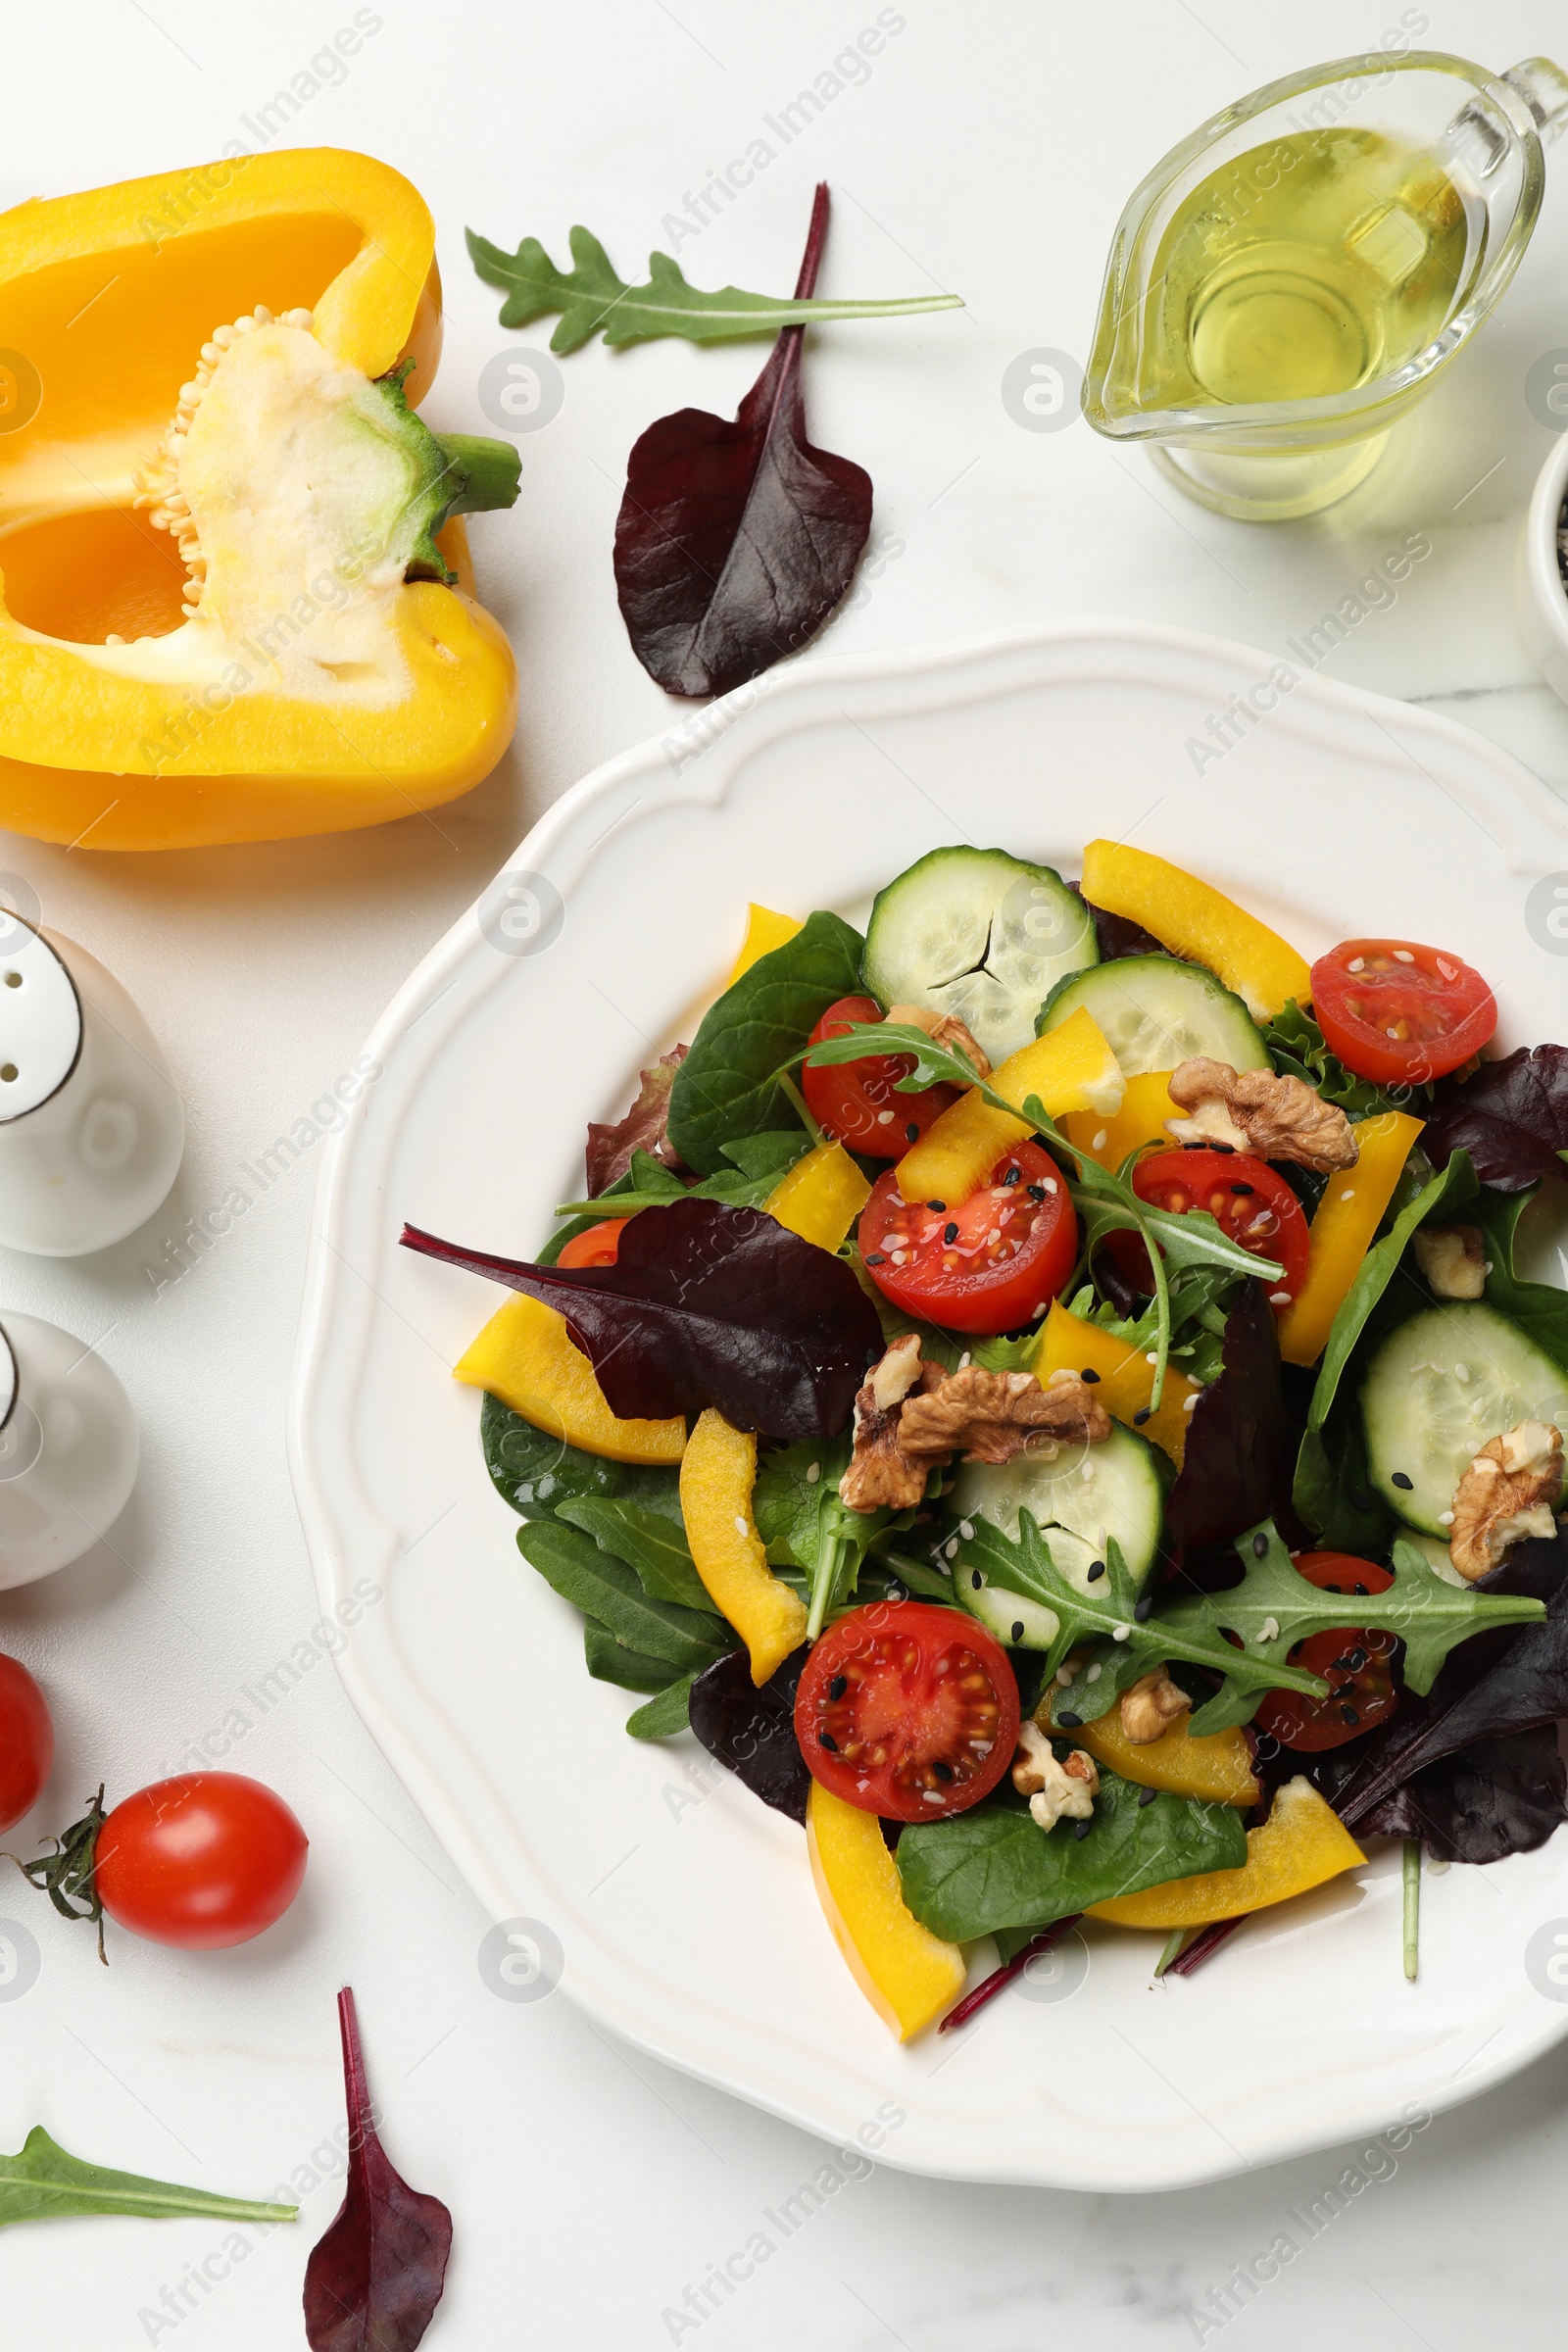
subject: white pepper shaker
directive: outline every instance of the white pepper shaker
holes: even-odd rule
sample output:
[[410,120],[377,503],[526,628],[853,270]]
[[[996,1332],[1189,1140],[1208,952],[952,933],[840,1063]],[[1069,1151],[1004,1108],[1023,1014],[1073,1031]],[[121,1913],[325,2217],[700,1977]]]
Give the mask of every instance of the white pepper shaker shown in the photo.
[[132,1408],[118,1377],[97,1353],[73,1336],[34,1316],[6,1310],[0,1320],[0,1591],[31,1582],[78,1558],[112,1527],[131,1494],[139,1461],[139,1434]]
[[81,947],[0,907],[0,1245],[45,1256],[74,1256],[107,1248],[145,1223],[167,1197],[179,1167],[184,1136],[182,1103],[160,1048],[138,1009],[118,981]]

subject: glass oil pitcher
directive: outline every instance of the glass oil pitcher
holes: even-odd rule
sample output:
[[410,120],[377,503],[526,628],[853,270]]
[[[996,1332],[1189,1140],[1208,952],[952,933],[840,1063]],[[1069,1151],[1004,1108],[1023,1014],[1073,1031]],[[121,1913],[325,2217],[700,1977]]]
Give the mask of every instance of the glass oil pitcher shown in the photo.
[[1424,393],[1494,308],[1519,264],[1542,203],[1544,146],[1568,123],[1568,74],[1539,57],[1498,75],[1447,54],[1414,52],[1351,57],[1274,82],[1217,114],[1169,153],[1132,195],[1115,232],[1082,401],[1090,424],[1112,439],[1147,441],[1158,466],[1193,498],[1234,517],[1281,520],[1312,513],[1343,497],[1373,469],[1391,428]]

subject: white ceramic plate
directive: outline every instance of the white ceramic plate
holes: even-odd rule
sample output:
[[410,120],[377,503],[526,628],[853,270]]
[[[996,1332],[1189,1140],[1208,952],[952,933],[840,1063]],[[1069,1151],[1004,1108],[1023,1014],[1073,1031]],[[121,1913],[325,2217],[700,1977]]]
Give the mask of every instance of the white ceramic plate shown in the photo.
[[1426,1882],[1419,1983],[1402,1981],[1396,1849],[1317,1896],[1261,1917],[1193,1982],[1151,1985],[1159,1938],[1096,1928],[1053,1977],[994,2003],[966,2033],[896,2047],[845,1971],[816,1904],[801,1834],[708,1761],[693,1740],[645,1746],[621,1734],[630,1698],[585,1676],[577,1618],[521,1560],[479,1457],[477,1396],[446,1373],[499,1296],[492,1286],[398,1250],[404,1218],[477,1248],[526,1256],[581,1183],[584,1122],[619,1113],[652,1054],[691,1032],[736,952],[747,901],[860,914],[876,887],[929,848],[964,838],[1076,870],[1085,838],[1118,836],[1192,866],[1314,955],[1347,934],[1399,933],[1458,948],[1491,976],[1503,1008],[1502,1047],[1561,1033],[1565,946],[1526,914],[1532,884],[1568,864],[1561,808],[1507,755],[1447,721],[1305,675],[1287,686],[1268,656],[1174,630],[1084,623],[985,647],[792,665],[587,778],[552,808],[514,858],[550,919],[527,954],[529,904],[501,879],[409,979],[369,1041],[382,1074],[322,1166],[291,1407],[292,1469],[324,1608],[368,1577],[385,1590],[338,1664],[357,1706],[492,1917],[542,1922],[564,1949],[564,1990],[592,2016],[659,2057],[840,2143],[865,2131],[881,2162],[952,2178],[1138,2190],[1191,2183],[1382,2128],[1412,2105],[1436,2112],[1505,2079],[1568,2031],[1568,1990],[1525,1959],[1533,1936],[1568,1918],[1568,1838],[1529,1856]]

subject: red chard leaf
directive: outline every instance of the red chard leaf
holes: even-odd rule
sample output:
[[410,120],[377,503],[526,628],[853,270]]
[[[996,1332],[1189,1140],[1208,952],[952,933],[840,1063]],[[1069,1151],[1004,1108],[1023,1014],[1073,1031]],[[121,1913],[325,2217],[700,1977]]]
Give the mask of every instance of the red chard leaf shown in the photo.
[[613,1265],[566,1270],[463,1250],[407,1226],[403,1246],[498,1281],[560,1311],[590,1361],[612,1410],[620,1418],[665,1418],[713,1406],[738,1428],[783,1439],[834,1437],[848,1425],[864,1371],[884,1349],[879,1318],[846,1261],[795,1235],[764,1212],[689,1196],[662,1206],[643,1209],[626,1224]]
[[764,1684],[754,1685],[747,1651],[732,1651],[695,1676],[689,1695],[689,1725],[701,1743],[761,1800],[804,1826],[811,1780],[793,1725],[795,1696],[808,1652],[805,1645],[791,1654]]
[[441,2296],[453,2233],[450,2210],[437,2198],[413,2191],[391,2166],[374,2131],[352,1991],[346,1986],[338,1996],[350,2133],[347,2189],[341,2210],[308,2259],[304,2294],[305,2332],[312,2352],[412,2352],[421,2341]]
[[1532,1049],[1521,1048],[1498,1061],[1485,1063],[1466,1080],[1445,1079],[1437,1088],[1434,1110],[1422,1136],[1422,1145],[1435,1166],[1443,1166],[1456,1150],[1467,1151],[1480,1181],[1505,1193],[1521,1192],[1546,1174],[1563,1175],[1568,1154],[1568,1048],[1546,1043]]
[[[615,533],[614,567],[620,609],[637,658],[666,692],[683,697],[716,696],[751,679],[808,641],[847,591],[871,527],[871,480],[858,465],[811,446],[807,436],[802,376],[804,327],[787,326],[732,422],[697,409],[684,409],[655,422],[634,445]],[[829,217],[826,183],[818,185],[796,299],[808,298],[814,287]]]
[[1203,1390],[1190,1417],[1182,1467],[1167,1498],[1167,1526],[1171,1539],[1184,1554],[1229,1541],[1272,1515],[1286,1451],[1288,1429],[1275,1316],[1261,1280],[1248,1279],[1226,1317],[1221,1377]]
[[596,1198],[628,1172],[633,1153],[642,1150],[675,1169],[681,1163],[665,1143],[670,1100],[676,1071],[690,1049],[680,1043],[641,1074],[639,1096],[622,1119],[612,1124],[588,1122],[586,1159],[588,1198]]
[[1552,1726],[1478,1742],[1423,1769],[1358,1821],[1357,1832],[1422,1838],[1433,1859],[1482,1865],[1538,1847],[1568,1818],[1568,1772]]

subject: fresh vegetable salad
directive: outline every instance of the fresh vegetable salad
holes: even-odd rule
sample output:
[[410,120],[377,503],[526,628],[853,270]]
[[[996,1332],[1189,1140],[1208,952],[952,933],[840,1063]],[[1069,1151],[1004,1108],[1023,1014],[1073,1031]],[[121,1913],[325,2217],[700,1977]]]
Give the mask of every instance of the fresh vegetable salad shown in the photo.
[[[1568,1815],[1554,1725],[1568,1714],[1568,1555],[1559,1520],[1568,1403],[1568,1295],[1515,1273],[1520,1213],[1568,1153],[1568,1050],[1550,1044],[1488,1059],[1498,1007],[1456,943],[1348,939],[1314,962],[1202,880],[1138,849],[1092,842],[1078,883],[1000,850],[938,849],[879,892],[863,936],[830,910],[798,919],[755,906],[736,970],[692,1039],[648,1070],[625,1116],[588,1129],[586,1185],[531,1260],[491,1256],[408,1229],[409,1245],[511,1289],[456,1369],[483,1392],[483,1452],[529,1564],[581,1612],[587,1674],[641,1695],[625,1727],[637,1739],[693,1734],[762,1801],[803,1823],[820,1905],[857,1983],[901,2038],[964,2016],[1081,1915],[1155,1937],[1160,1965],[1190,1972],[1244,1918],[1363,1864],[1367,1834],[1422,1838],[1432,1858],[1480,1864],[1540,1845]],[[1406,1868],[1406,1968],[1419,1875]],[[973,1960],[1002,1962],[959,2003]]]

